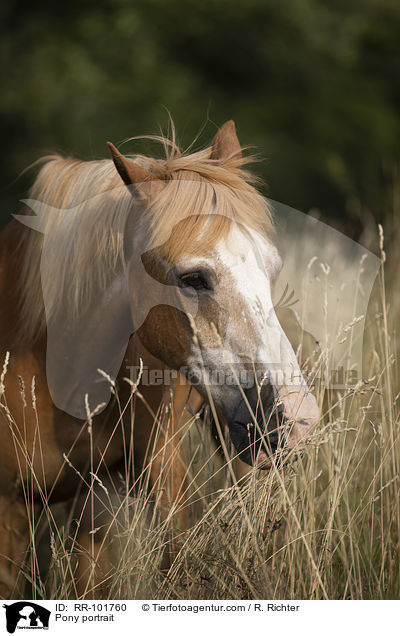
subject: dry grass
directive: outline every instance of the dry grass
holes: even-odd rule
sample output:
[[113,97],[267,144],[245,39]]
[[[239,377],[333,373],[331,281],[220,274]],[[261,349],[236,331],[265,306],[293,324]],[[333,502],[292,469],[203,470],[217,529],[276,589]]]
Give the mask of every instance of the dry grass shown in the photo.
[[[117,486],[118,498],[108,484],[99,483],[93,476],[86,481],[88,506],[99,496],[112,513],[112,522],[103,533],[112,538],[114,572],[106,579],[110,598],[251,599],[381,599],[400,598],[400,435],[398,367],[393,333],[396,317],[392,314],[386,293],[390,296],[382,268],[375,295],[371,300],[364,357],[366,380],[340,393],[330,392],[319,386],[319,397],[325,411],[323,421],[302,456],[292,458],[284,467],[275,465],[270,472],[251,471],[238,484],[216,450],[205,420],[193,416],[182,442],[187,460],[190,489],[188,506],[192,527],[179,532],[179,501],[172,507],[166,519],[162,520],[158,512],[157,501],[168,479],[171,463],[166,455],[159,483],[150,490],[148,470],[127,486],[123,476]],[[76,538],[76,525],[60,510],[45,507],[45,524],[33,518],[29,483],[26,489],[26,501],[31,523],[31,546],[25,570],[27,597],[71,598],[76,597],[77,557],[82,549]],[[163,571],[163,554],[172,537],[175,548],[174,558],[167,572]],[[96,562],[94,539],[97,528],[93,513],[91,542],[87,556]],[[92,577],[87,586],[87,595],[96,597],[103,593]],[[161,406],[154,425],[162,427],[169,415]]]

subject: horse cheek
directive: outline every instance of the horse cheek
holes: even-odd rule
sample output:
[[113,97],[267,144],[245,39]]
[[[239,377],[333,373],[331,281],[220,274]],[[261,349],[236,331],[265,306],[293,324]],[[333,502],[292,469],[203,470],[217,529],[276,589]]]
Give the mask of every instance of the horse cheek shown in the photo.
[[191,352],[192,346],[191,326],[188,319],[184,313],[177,309],[167,305],[158,305],[150,310],[143,324],[137,332],[138,337],[145,348],[155,357],[171,368],[178,369],[186,364]]

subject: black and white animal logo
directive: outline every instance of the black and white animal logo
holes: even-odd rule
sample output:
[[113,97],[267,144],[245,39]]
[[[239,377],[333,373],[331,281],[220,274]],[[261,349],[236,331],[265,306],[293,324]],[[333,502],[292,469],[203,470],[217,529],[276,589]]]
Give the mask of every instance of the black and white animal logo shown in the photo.
[[8,632],[12,634],[14,633],[16,629],[48,629],[50,616],[51,612],[47,609],[35,603],[20,601],[8,605],[4,604],[3,606],[6,611],[6,627]]

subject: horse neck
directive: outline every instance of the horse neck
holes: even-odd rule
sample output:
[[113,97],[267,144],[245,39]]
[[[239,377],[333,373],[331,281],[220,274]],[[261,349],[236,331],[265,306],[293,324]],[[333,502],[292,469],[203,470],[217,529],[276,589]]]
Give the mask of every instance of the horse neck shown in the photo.
[[22,327],[20,319],[21,293],[21,283],[20,278],[21,266],[25,256],[28,238],[30,230],[14,219],[4,229],[0,234],[0,341],[2,348],[9,349],[18,342],[20,331]]

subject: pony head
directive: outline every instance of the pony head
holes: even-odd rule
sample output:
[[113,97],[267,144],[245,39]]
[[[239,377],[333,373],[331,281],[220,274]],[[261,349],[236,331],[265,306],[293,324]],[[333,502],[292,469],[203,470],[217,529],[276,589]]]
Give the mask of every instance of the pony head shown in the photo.
[[228,424],[232,441],[242,461],[262,467],[269,466],[271,455],[281,448],[292,448],[313,430],[320,417],[320,411],[304,380],[292,347],[277,318],[272,300],[272,288],[283,263],[274,242],[274,231],[268,204],[252,185],[243,167],[244,161],[234,124],[231,120],[220,129],[209,152],[189,165],[179,158],[163,163],[151,163],[147,169],[121,153],[109,143],[115,167],[125,185],[143,198],[146,210],[134,231],[126,233],[130,253],[129,284],[133,322],[140,306],[151,294],[146,277],[138,277],[138,253],[148,275],[168,290],[169,299],[158,302],[155,296],[151,301],[152,307],[137,327],[137,335],[150,353],[170,367],[180,370],[215,408],[216,413]]
[[[164,140],[167,152],[164,160],[124,156],[110,143],[112,161],[82,162],[53,157],[42,170],[32,190],[28,203],[38,216],[19,216],[26,226],[40,230],[31,241],[24,264],[25,289],[22,316],[35,334],[47,327],[47,380],[55,405],[77,417],[86,418],[88,405],[93,408],[110,400],[110,386],[98,372],[114,381],[122,364],[130,336],[134,332],[152,356],[185,375],[228,425],[232,441],[241,459],[264,468],[278,449],[294,447],[311,432],[321,416],[315,399],[307,387],[292,347],[280,324],[272,302],[272,289],[283,262],[274,243],[274,229],[269,205],[254,186],[254,177],[244,168],[250,159],[243,156],[232,120],[220,128],[211,147],[192,154],[182,153],[174,141]],[[41,281],[37,275],[39,257],[41,261]]]

